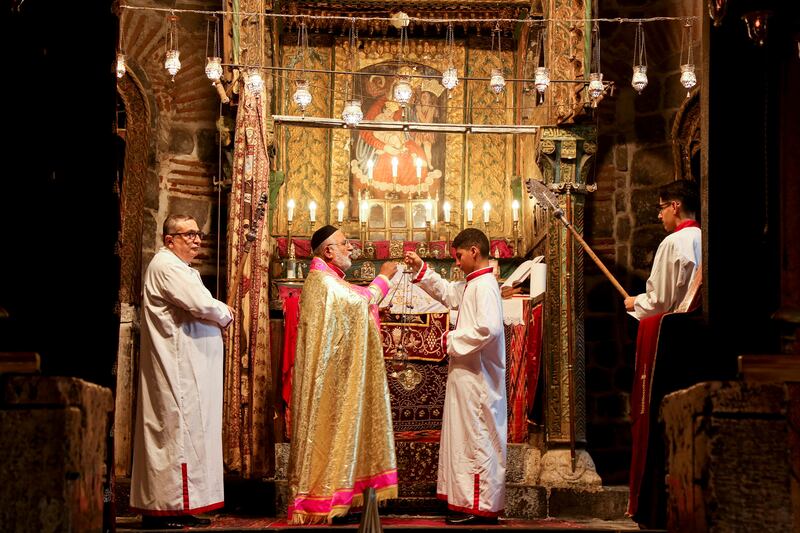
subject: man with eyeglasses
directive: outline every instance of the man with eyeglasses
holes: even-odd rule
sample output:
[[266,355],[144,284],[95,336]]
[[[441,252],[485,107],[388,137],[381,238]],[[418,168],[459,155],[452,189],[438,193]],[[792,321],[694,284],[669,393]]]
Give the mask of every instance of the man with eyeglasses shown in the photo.
[[378,305],[389,291],[391,277],[398,267],[395,262],[384,262],[379,275],[366,288],[346,282],[343,274],[350,268],[353,248],[341,230],[333,226],[324,226],[315,232],[311,240],[313,256],[301,296],[291,396],[292,427],[288,477],[289,491],[288,519],[292,524],[331,523],[346,521],[351,507],[360,507],[364,502],[363,490],[374,489],[377,501],[397,497],[397,473],[389,395],[378,316]]
[[688,180],[677,180],[661,187],[659,191],[658,217],[669,234],[661,243],[656,252],[650,276],[647,281],[645,293],[624,299],[625,308],[633,316],[638,319],[674,310],[686,295],[691,280],[696,270],[700,267],[702,250],[700,225],[695,219],[700,205],[696,184]]
[[184,215],[169,215],[163,225],[163,246],[152,259],[144,276],[142,308],[140,368],[130,501],[131,508],[143,515],[142,526],[148,529],[173,529],[210,524],[210,520],[192,515],[220,508],[224,505],[222,441],[223,359],[222,329],[233,321],[233,310],[223,302],[215,299],[203,284],[199,272],[189,265],[198,253],[203,235],[192,217]]
[[[644,293],[624,299],[626,311],[640,321],[637,333],[635,369],[631,398],[632,451],[630,472],[628,513],[641,527],[649,529],[662,529],[666,527],[666,497],[663,431],[657,420],[658,406],[665,393],[682,388],[687,377],[698,370],[681,364],[682,354],[673,352],[669,353],[670,360],[656,361],[661,332],[663,314],[675,311],[687,296],[691,282],[701,265],[701,230],[696,218],[699,207],[699,198],[695,183],[687,180],[677,180],[659,188],[658,217],[669,234],[658,247]],[[659,373],[656,387],[654,383],[656,367]]]

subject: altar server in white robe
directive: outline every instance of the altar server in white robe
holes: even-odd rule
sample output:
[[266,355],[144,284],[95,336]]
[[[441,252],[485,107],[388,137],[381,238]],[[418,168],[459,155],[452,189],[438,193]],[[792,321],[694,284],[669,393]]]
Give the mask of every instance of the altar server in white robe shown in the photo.
[[211,520],[191,515],[223,507],[224,502],[222,443],[223,353],[222,329],[233,320],[233,311],[223,302],[215,299],[203,284],[199,272],[189,265],[199,251],[202,235],[195,220],[186,215],[170,215],[163,224],[164,246],[155,254],[144,275],[139,382],[130,501],[131,508],[143,514],[143,527],[177,529],[186,526],[207,525]]
[[630,315],[640,320],[647,317],[674,311],[686,295],[691,281],[697,269],[700,268],[702,253],[700,224],[696,221],[696,215],[699,205],[695,183],[687,180],[677,180],[660,187],[659,192],[658,217],[668,234],[660,244],[656,252],[645,292],[625,299],[625,306]]
[[446,523],[463,525],[497,523],[499,513],[504,509],[507,425],[505,366],[505,343],[500,290],[489,261],[489,240],[481,230],[470,228],[458,233],[452,244],[456,254],[456,263],[466,275],[466,281],[448,282],[431,269],[414,252],[407,252],[405,260],[417,273],[413,281],[433,297],[451,309],[459,309],[455,329],[444,334],[442,338],[443,348],[449,356],[449,362],[439,456],[437,497],[447,500],[450,513],[446,519]]

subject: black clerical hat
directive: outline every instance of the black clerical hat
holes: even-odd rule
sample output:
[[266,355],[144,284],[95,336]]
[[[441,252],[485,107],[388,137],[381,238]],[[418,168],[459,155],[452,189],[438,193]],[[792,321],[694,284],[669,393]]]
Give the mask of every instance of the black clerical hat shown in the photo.
[[317,249],[320,245],[334,233],[340,229],[336,227],[331,225],[327,225],[322,227],[315,231],[311,239],[311,248],[312,252]]

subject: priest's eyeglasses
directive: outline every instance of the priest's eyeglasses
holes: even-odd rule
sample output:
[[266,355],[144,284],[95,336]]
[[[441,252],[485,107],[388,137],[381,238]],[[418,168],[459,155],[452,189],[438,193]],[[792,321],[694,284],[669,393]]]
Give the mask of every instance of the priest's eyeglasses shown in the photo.
[[207,236],[203,232],[195,231],[186,231],[188,232],[176,233],[172,233],[168,235],[175,236],[181,236],[188,241],[192,241],[196,238],[202,240]]
[[327,245],[329,246],[342,246],[346,247],[350,245],[350,243],[349,239],[347,239],[339,243],[331,243]]

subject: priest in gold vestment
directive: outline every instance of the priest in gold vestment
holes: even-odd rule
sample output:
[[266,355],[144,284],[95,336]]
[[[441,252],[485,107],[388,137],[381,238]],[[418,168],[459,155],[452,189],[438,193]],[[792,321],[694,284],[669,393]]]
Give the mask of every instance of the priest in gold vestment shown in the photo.
[[291,408],[293,414],[288,476],[290,493],[288,516],[290,524],[329,523],[363,504],[363,490],[373,488],[379,501],[397,497],[397,475],[389,393],[384,363],[377,306],[389,290],[389,279],[396,269],[396,263],[383,263],[378,277],[367,287],[359,287],[344,280],[344,273],[351,265],[352,247],[342,232],[333,226],[325,226],[315,232],[310,243],[314,254],[301,297],[295,361],[293,374]]

